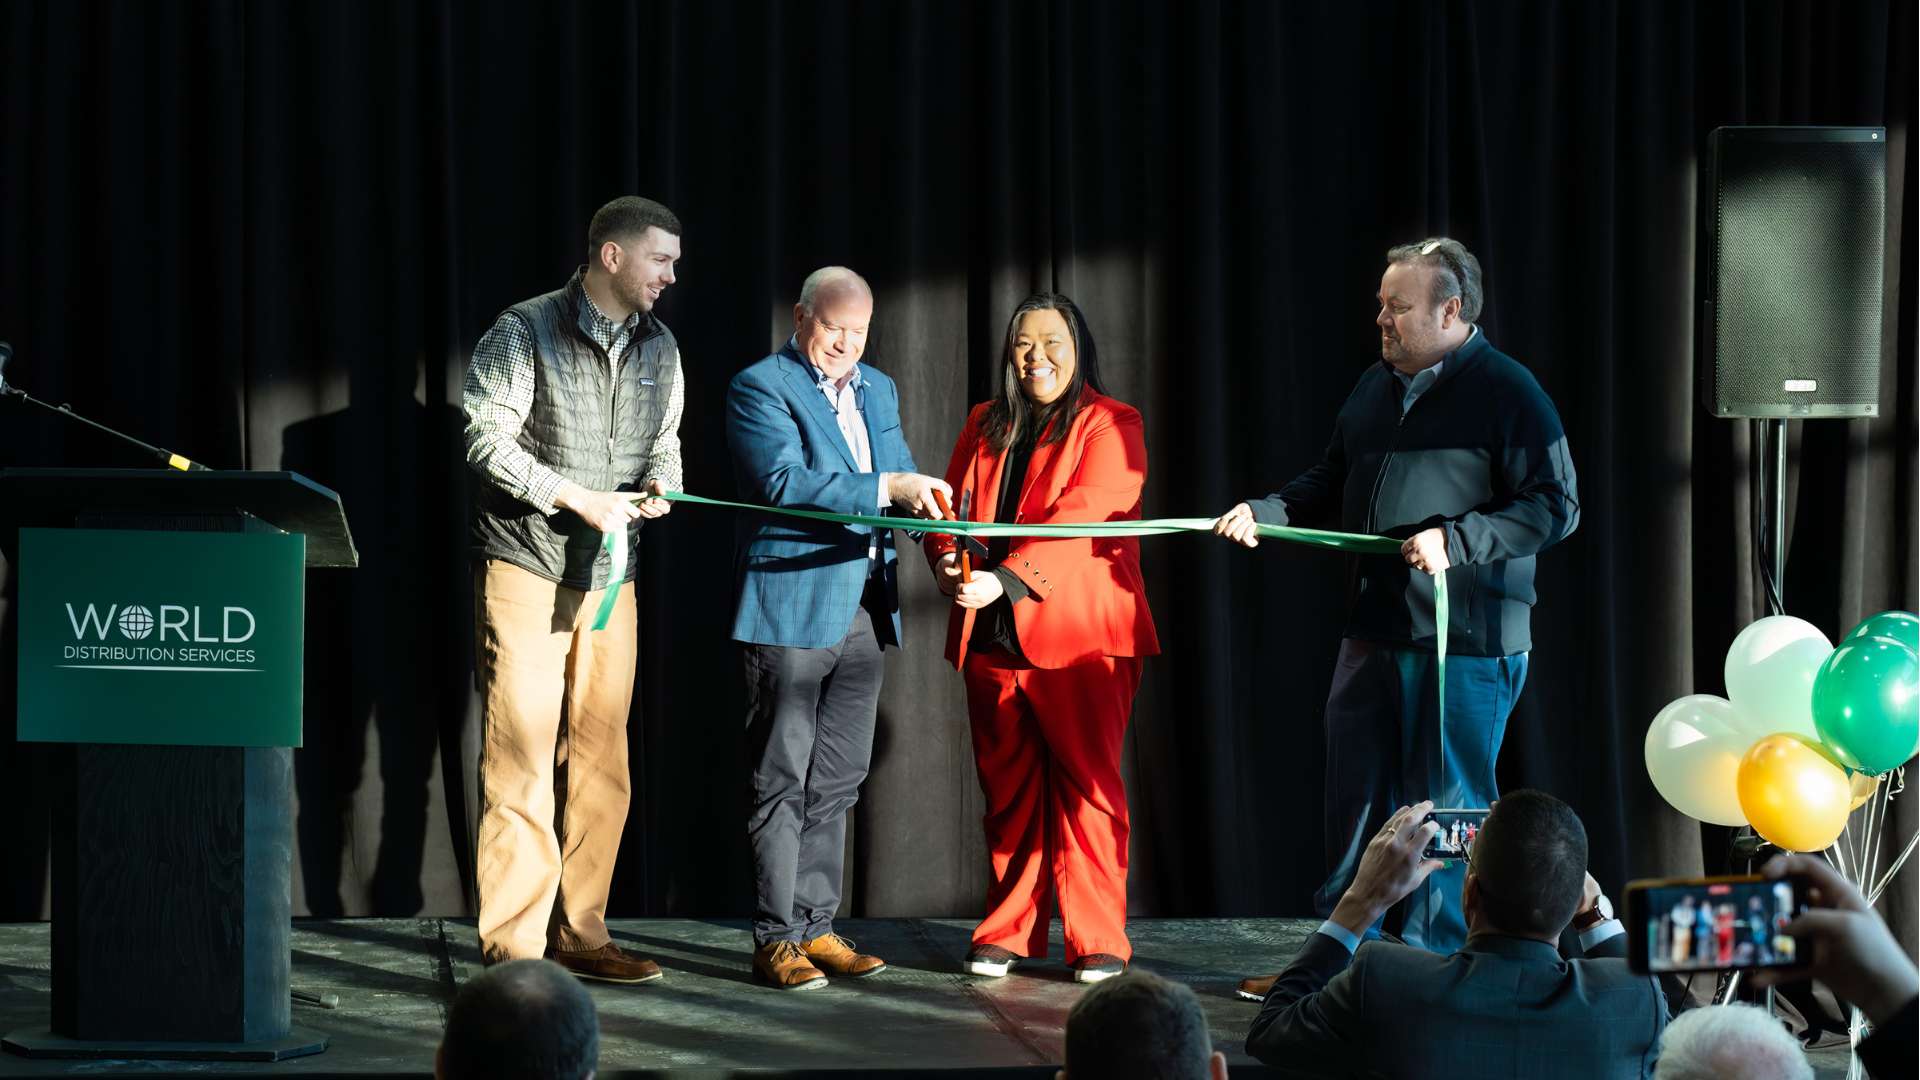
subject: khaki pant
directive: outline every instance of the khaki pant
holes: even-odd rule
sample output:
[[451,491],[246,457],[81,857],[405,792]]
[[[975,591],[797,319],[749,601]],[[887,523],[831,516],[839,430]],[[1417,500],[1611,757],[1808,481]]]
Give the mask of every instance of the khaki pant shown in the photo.
[[551,582],[504,561],[488,560],[475,566],[476,658],[483,708],[480,768],[481,815],[477,838],[478,932],[486,961],[541,957],[549,944],[567,951],[596,949],[611,940],[604,919],[614,863],[630,804],[627,729],[636,664],[637,634],[634,585],[623,584],[606,630],[590,630],[605,590],[584,593]]

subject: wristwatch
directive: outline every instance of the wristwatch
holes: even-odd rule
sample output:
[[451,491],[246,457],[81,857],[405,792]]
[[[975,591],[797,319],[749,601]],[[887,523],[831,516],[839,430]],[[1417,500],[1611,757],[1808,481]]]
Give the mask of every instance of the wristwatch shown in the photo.
[[1615,917],[1611,903],[1603,893],[1597,896],[1592,906],[1576,914],[1572,922],[1572,928],[1579,933],[1583,933]]

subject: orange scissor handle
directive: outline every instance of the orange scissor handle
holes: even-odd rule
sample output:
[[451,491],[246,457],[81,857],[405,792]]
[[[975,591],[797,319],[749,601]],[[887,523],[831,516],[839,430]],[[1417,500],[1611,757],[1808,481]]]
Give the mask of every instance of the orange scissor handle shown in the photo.
[[[963,583],[971,581],[971,574],[970,555],[966,548],[964,541],[956,539],[961,575],[961,579]],[[956,520],[946,493],[936,488],[933,493],[943,515],[949,519]]]

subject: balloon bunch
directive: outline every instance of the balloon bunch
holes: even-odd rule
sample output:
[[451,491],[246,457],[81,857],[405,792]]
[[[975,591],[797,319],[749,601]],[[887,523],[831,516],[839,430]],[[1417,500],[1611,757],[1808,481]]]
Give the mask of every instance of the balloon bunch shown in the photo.
[[[1735,638],[1724,663],[1728,698],[1696,694],[1677,699],[1658,712],[1645,737],[1645,761],[1654,786],[1673,807],[1698,820],[1729,826],[1751,825],[1762,838],[1784,849],[1805,852],[1828,850],[1841,870],[1867,890],[1874,886],[1859,860],[1875,851],[1873,806],[1868,808],[1866,848],[1850,854],[1836,847],[1851,814],[1884,788],[1882,782],[1920,752],[1920,618],[1909,612],[1887,611],[1869,617],[1849,632],[1836,649],[1814,625],[1790,616],[1771,616],[1752,623]],[[1889,796],[1902,777],[1885,787]]]

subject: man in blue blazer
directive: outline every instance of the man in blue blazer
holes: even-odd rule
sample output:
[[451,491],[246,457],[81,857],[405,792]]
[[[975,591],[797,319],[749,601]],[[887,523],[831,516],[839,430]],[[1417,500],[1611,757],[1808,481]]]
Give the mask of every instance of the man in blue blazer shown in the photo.
[[[1247,1052],[1270,1065],[1327,1076],[1445,1076],[1459,1078],[1636,1078],[1650,1075],[1662,1031],[1682,988],[1628,970],[1623,927],[1586,869],[1588,847],[1583,825],[1567,805],[1539,791],[1515,791],[1497,802],[1470,849],[1461,902],[1469,932],[1463,948],[1447,956],[1403,944],[1358,941],[1383,912],[1425,880],[1441,863],[1421,857],[1438,824],[1423,821],[1432,803],[1400,808],[1366,846],[1353,881],[1328,918],[1275,982],[1246,1039]],[[1563,958],[1556,944],[1569,925],[1579,934],[1582,958]]]
[[[832,931],[844,860],[844,820],[868,771],[883,671],[882,646],[901,644],[893,531],[764,515],[743,515],[739,524],[733,638],[740,643],[748,693],[747,748],[753,776],[748,828],[755,864],[754,971],[781,990],[824,987],[828,973],[863,978],[886,966]],[[941,517],[936,494],[951,495],[945,481],[919,474],[902,433],[896,387],[885,374],[861,364],[874,302],[865,279],[845,267],[826,267],[807,277],[794,310],[795,333],[781,350],[738,373],[728,387],[726,432],[741,497],[764,505],[848,514],[906,513],[928,518]]]

